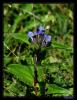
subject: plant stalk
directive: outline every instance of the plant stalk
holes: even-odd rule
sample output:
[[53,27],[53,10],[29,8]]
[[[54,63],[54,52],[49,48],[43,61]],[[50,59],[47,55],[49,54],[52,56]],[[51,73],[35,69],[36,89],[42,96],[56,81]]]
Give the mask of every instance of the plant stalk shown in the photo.
[[37,96],[38,89],[37,88],[38,81],[37,68],[37,55],[35,53],[34,58],[34,87],[35,95]]

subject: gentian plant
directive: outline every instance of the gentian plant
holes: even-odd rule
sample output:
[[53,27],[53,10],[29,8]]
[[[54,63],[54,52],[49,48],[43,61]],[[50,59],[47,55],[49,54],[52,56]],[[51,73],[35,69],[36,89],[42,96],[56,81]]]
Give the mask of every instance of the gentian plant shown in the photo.
[[50,35],[46,35],[45,32],[45,31],[44,27],[40,26],[41,27],[37,28],[36,32],[30,32],[32,31],[28,32],[28,37],[33,41],[31,42],[41,44],[41,46],[47,46],[48,44],[51,40],[51,36]]
[[[35,95],[37,96],[38,95],[38,91],[37,84],[39,83],[38,80],[38,75],[37,74],[38,68],[37,68],[40,63],[41,65],[42,57],[44,59],[46,52],[46,50],[45,52],[46,49],[44,51],[43,50],[42,52],[42,48],[44,48],[48,47],[51,42],[51,36],[46,34],[45,33],[45,28],[42,26],[40,26],[40,28],[39,26],[35,32],[30,31],[28,32],[28,36],[31,41],[31,45],[33,46],[34,44],[35,48],[34,46],[34,50],[32,50],[33,52],[34,66],[34,87]],[[43,90],[42,95],[45,95],[45,88],[46,78],[44,78],[43,83],[44,87],[43,85],[42,92]],[[44,56],[43,54],[42,56],[43,53],[45,51]]]

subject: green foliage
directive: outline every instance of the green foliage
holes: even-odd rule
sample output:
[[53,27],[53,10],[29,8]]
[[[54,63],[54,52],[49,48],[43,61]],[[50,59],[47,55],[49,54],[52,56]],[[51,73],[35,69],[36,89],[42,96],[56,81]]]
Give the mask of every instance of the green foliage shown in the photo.
[[28,68],[30,66],[25,66],[18,64],[12,64],[8,65],[6,70],[8,70],[6,71],[14,75],[15,75],[16,79],[17,77],[18,79],[26,84],[30,85],[31,86],[32,85],[33,87],[33,73],[32,69]]
[[18,96],[16,95],[21,96],[27,95],[26,94],[26,90],[25,92],[26,87],[23,86],[19,83],[21,82],[19,82],[13,77],[12,81],[10,80],[5,80],[4,83],[4,88],[5,90],[3,94],[5,95],[3,96]]
[[72,88],[71,91],[69,91],[70,89],[69,90],[67,89],[62,88],[54,84],[51,85],[47,84],[48,90],[46,93],[47,94],[55,94],[52,96],[71,96],[72,94]]
[[15,34],[17,33],[11,35],[14,35],[12,37],[17,40],[24,43],[29,44],[30,44],[28,40],[28,36],[24,34],[19,33]]
[[[43,55],[38,58],[41,59],[41,64],[37,66],[38,82],[38,96],[42,96],[44,94],[43,92],[44,86],[45,88],[45,95],[48,96],[73,96],[73,48],[73,28],[74,30],[73,23],[73,19],[74,21],[73,14],[73,9],[74,5],[72,4],[16,4],[12,3],[12,4],[5,3],[3,6],[4,10],[4,14],[3,12],[4,18],[3,22],[4,26],[4,65],[3,69],[4,73],[4,96],[33,96],[35,95],[34,90],[34,68],[33,53],[39,48],[37,44],[31,44],[27,35],[28,32],[31,31],[35,31],[37,27],[37,26],[42,25],[44,26],[46,30],[46,34],[48,34],[52,36],[52,40],[50,46],[50,47],[41,48],[41,55]],[[46,83],[44,83],[44,79],[46,78]],[[46,51],[46,56],[45,54]]]

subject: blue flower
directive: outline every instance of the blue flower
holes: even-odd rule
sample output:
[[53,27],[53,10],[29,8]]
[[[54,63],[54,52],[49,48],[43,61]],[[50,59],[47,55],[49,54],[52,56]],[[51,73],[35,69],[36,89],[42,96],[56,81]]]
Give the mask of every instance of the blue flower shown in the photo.
[[28,37],[31,38],[32,42],[33,40],[34,33],[30,31],[29,33],[28,31]]
[[32,41],[34,43],[41,43],[42,46],[46,46],[51,40],[51,36],[49,35],[44,34],[45,32],[45,31],[44,27],[40,26],[39,29],[38,27],[36,32],[30,32],[32,31],[28,32],[28,36]]
[[39,34],[36,32],[34,32],[34,36],[37,35]]
[[51,36],[49,35],[44,35],[43,41],[42,42],[42,46],[46,46],[50,43],[51,39]]
[[44,39],[46,43],[51,41],[51,36],[49,35],[44,35]]
[[41,27],[37,28],[37,34],[39,35],[40,34],[44,34],[45,32],[45,31],[44,27],[40,26]]
[[28,37],[31,38],[32,42],[33,40],[33,36],[38,35],[43,35],[45,31],[44,27],[40,26],[41,27],[37,28],[37,31],[33,33],[34,32],[29,31],[31,32],[28,32]]

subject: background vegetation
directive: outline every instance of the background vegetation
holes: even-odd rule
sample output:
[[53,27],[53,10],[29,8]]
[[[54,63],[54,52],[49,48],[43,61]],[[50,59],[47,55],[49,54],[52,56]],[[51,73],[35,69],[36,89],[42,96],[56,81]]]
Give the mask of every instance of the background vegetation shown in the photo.
[[[45,67],[46,71],[46,96],[73,96],[73,19],[73,4],[17,4],[11,3],[13,4],[4,4],[3,9],[4,7],[4,15],[3,13],[4,21],[4,68],[3,66],[4,74],[4,96],[31,96],[35,95],[34,92],[33,88],[34,74],[34,64],[33,60],[32,55],[29,54],[31,53],[30,46],[30,42],[28,41],[28,37],[27,35],[28,31],[34,31],[37,27],[38,26],[42,25],[44,26],[46,30],[46,34],[48,34],[52,36],[52,42],[50,47],[47,51],[46,56],[44,60],[42,60],[41,65],[43,65]],[[40,65],[38,68],[38,79],[40,83],[38,86],[39,91],[38,96],[41,96],[40,88],[43,84],[41,83],[42,77],[42,68]]]

